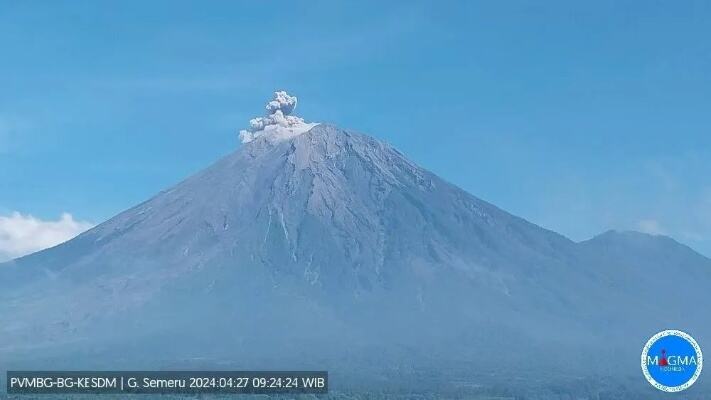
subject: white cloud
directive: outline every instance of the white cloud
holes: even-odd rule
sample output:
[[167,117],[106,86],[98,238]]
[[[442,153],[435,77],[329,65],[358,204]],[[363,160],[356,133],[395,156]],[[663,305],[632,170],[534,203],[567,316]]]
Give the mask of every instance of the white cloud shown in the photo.
[[637,225],[638,230],[644,233],[655,235],[662,235],[666,234],[659,221],[651,219],[646,219],[638,222]]
[[63,213],[59,219],[54,221],[50,220],[46,221],[36,218],[31,215],[24,215],[18,212],[14,212],[7,216],[0,215],[0,261],[12,259],[60,244],[91,228],[93,224],[87,222],[75,220],[71,214]]

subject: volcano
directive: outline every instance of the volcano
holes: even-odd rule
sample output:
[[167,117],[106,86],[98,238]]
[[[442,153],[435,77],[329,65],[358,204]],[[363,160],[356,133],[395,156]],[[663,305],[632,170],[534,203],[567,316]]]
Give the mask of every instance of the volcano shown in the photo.
[[[616,381],[628,390],[651,391],[639,372],[639,355],[646,340],[661,329],[674,328],[690,332],[700,344],[711,343],[710,301],[711,261],[667,237],[611,231],[584,242],[576,242],[499,209],[416,165],[393,147],[371,137],[326,124],[306,124],[297,119],[281,125],[278,115],[249,132],[245,145],[194,176],[61,245],[0,265],[0,367],[11,369],[145,369],[196,368],[289,369],[310,368],[331,370],[333,386],[380,385],[398,387],[414,381],[431,390],[459,390],[459,385],[475,387],[516,387],[540,389],[563,382],[572,387],[594,379]],[[711,394],[702,378],[688,393]]]

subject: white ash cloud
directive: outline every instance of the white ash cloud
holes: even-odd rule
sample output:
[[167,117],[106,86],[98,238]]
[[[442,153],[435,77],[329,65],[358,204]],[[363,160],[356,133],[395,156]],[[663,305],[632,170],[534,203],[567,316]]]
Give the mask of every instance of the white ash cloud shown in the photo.
[[273,114],[277,111],[281,111],[285,115],[290,115],[295,109],[298,101],[297,97],[288,95],[285,91],[278,91],[274,93],[274,100],[267,103],[266,107],[265,107],[269,114]]
[[666,234],[666,230],[662,228],[662,226],[659,221],[652,219],[646,219],[638,222],[637,226],[638,230],[644,233],[655,235],[662,235]]
[[71,214],[63,213],[58,220],[42,220],[30,215],[24,215],[18,212],[14,212],[9,215],[0,215],[0,262],[19,257],[60,244],[93,227],[91,223],[75,220]]
[[250,120],[250,127],[240,131],[239,136],[242,143],[248,143],[263,135],[268,130],[279,127],[290,128],[299,128],[305,126],[306,124],[303,118],[292,115],[297,105],[298,101],[297,97],[291,96],[284,91],[278,91],[274,93],[274,99],[268,102],[265,107],[267,115],[263,117],[258,117]]

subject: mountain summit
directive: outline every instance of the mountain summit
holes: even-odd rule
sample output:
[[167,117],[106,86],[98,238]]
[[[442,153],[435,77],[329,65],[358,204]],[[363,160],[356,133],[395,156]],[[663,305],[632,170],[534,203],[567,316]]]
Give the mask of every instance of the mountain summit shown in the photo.
[[305,132],[312,128],[317,123],[306,123],[303,118],[298,117],[292,114],[296,108],[298,101],[297,97],[288,95],[286,91],[278,91],[274,93],[274,98],[265,105],[267,115],[263,117],[258,117],[250,120],[250,128],[241,130],[239,136],[242,143],[248,143],[261,136],[269,136],[274,140],[279,140],[289,138]]
[[66,243],[0,266],[0,359],[15,368],[68,368],[139,369],[183,367],[267,369],[327,368],[343,381],[364,375],[364,383],[419,381],[423,370],[439,382],[465,381],[477,386],[508,384],[513,373],[522,387],[600,376],[626,377],[639,375],[639,353],[648,336],[669,327],[687,330],[701,343],[711,341],[708,290],[711,285],[711,261],[670,239],[639,234],[609,233],[579,244],[508,213],[460,189],[415,164],[387,143],[328,124],[282,123],[280,118],[292,112],[297,100],[280,91],[266,109],[277,117],[253,125],[242,147],[201,172]]

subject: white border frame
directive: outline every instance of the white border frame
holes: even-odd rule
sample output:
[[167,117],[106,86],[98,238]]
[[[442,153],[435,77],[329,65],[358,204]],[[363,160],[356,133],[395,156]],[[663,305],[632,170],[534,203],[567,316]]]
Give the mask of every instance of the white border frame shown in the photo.
[[[700,375],[703,367],[703,357],[700,347],[693,337],[686,333],[678,330],[664,330],[651,337],[644,346],[641,356],[641,367],[646,380],[654,387],[662,391],[671,393],[683,391],[693,385]],[[696,353],[697,368],[693,376],[688,381],[681,385],[677,386],[665,386],[656,381],[651,375],[647,367],[647,360],[648,352],[652,345],[658,340],[668,336],[676,336],[684,339],[692,345]]]

